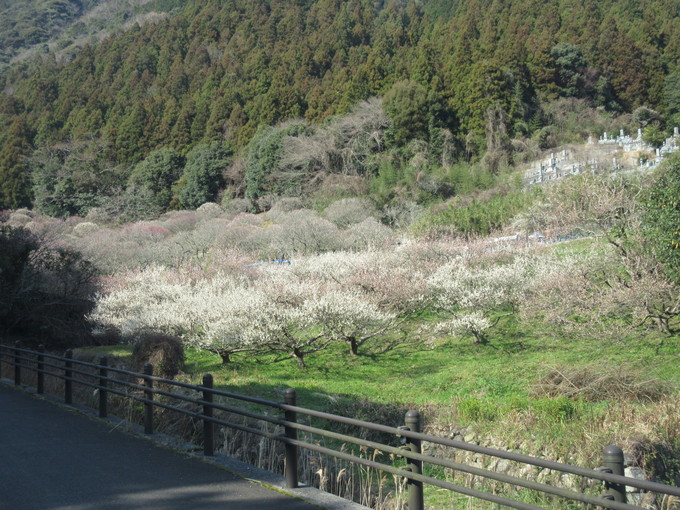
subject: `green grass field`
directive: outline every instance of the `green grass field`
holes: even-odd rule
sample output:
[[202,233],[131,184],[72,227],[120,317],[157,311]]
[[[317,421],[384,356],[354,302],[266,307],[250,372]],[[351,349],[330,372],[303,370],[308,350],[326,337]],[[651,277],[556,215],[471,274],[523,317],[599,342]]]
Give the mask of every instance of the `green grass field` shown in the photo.
[[[212,374],[218,387],[235,392],[278,400],[285,389],[291,387],[297,389],[299,405],[316,409],[349,413],[356,408],[370,415],[358,417],[380,421],[381,407],[418,408],[429,421],[454,420],[462,427],[472,425],[484,435],[512,416],[518,425],[524,416],[530,415],[536,430],[531,432],[532,437],[543,435],[545,440],[555,444],[581,433],[582,421],[622,405],[642,408],[656,405],[634,395],[617,399],[582,399],[543,395],[536,387],[543,376],[556,370],[588,368],[594,373],[609,372],[619,373],[669,396],[676,395],[680,382],[680,340],[677,336],[661,340],[656,332],[650,330],[647,335],[613,341],[600,341],[579,337],[556,337],[535,323],[531,328],[511,318],[495,330],[488,345],[474,345],[470,338],[447,338],[432,344],[407,342],[388,349],[388,339],[366,345],[359,356],[352,356],[343,344],[307,357],[307,368],[299,368],[292,358],[278,361],[265,357],[234,356],[230,364],[222,364],[220,356],[192,348],[186,350],[185,373],[197,383],[206,372]],[[100,352],[118,356],[129,356],[131,349],[126,346],[95,348]],[[357,400],[364,402],[361,406],[354,405]]]
[[[198,384],[204,373],[212,373],[217,387],[230,391],[280,401],[284,390],[291,387],[298,391],[298,405],[394,426],[401,425],[405,410],[415,408],[423,414],[428,432],[439,433],[452,425],[471,432],[478,443],[589,467],[599,466],[602,447],[608,444],[637,440],[664,445],[675,459],[662,459],[669,477],[678,469],[677,453],[680,449],[680,439],[677,426],[680,409],[678,403],[680,339],[676,336],[661,343],[657,334],[651,330],[647,336],[607,342],[578,338],[558,338],[537,324],[531,325],[531,332],[521,332],[529,326],[510,319],[494,332],[490,345],[474,345],[470,338],[448,338],[431,345],[408,343],[386,350],[387,338],[366,347],[361,355],[353,358],[343,344],[307,358],[307,368],[300,368],[292,358],[274,362],[272,358],[235,356],[232,363],[222,364],[220,357],[207,351],[188,349],[185,353],[185,375]],[[599,370],[627,374],[628,378],[658,390],[661,396],[653,402],[622,391],[620,398],[589,399],[546,396],[537,389],[537,384],[548,372],[586,367],[596,374]],[[430,508],[496,508],[432,487],[428,487],[425,495]],[[530,491],[518,491],[513,496],[524,501],[555,508],[565,504],[539,500]],[[95,349],[110,355],[129,357],[132,349],[126,345]],[[450,479],[450,475],[430,469],[431,473]]]

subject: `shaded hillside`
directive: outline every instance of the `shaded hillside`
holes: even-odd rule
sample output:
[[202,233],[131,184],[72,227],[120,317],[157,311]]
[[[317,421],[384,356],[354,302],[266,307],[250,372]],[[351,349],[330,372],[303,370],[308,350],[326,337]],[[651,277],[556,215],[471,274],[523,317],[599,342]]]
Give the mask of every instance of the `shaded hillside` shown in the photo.
[[32,0],[27,1],[5,0],[0,3],[0,74],[6,72],[9,61],[29,58],[54,52],[60,60],[69,61],[84,45],[96,43],[113,30],[128,26],[134,20],[143,20],[145,15],[156,12],[167,12],[181,3],[177,0]]
[[0,48],[2,52],[0,58],[5,61],[15,54],[17,50],[48,40],[55,33],[67,25],[95,3],[90,1],[70,0],[45,0],[17,1],[7,0],[0,3]]
[[38,148],[66,141],[100,139],[103,149],[99,157],[124,166],[132,165],[159,147],[171,147],[183,154],[198,143],[226,139],[236,150],[246,145],[259,127],[298,117],[317,122],[347,111],[362,99],[387,94],[395,83],[409,79],[409,89],[395,92],[395,111],[412,111],[414,116],[399,120],[391,116],[392,124],[422,126],[390,140],[394,146],[402,146],[414,139],[428,141],[443,129],[450,133],[458,151],[455,158],[474,157],[503,146],[511,137],[532,135],[550,122],[541,105],[562,97],[579,99],[613,112],[628,111],[645,104],[670,118],[680,110],[678,68],[680,57],[680,6],[673,0],[635,2],[554,0],[550,2],[465,0],[448,9],[443,3],[377,2],[362,0],[274,1],[266,2],[226,0],[188,3],[179,13],[129,28],[83,50],[72,62],[64,64],[47,55],[13,68],[3,77],[5,94],[0,103],[0,208],[31,204],[30,169],[25,157]]

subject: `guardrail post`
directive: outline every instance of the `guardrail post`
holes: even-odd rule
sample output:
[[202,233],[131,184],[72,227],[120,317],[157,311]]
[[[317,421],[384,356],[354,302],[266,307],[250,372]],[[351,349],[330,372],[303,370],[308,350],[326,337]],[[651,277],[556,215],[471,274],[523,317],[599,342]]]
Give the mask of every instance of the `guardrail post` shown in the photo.
[[72,379],[73,375],[72,370],[72,363],[73,353],[72,349],[68,349],[65,353],[64,370],[64,400],[66,404],[72,404]]
[[99,377],[99,417],[103,418],[107,418],[107,382],[108,372],[107,368],[108,364],[108,359],[105,355],[100,358]]
[[[407,483],[408,491],[408,506],[409,510],[424,510],[424,502],[423,483],[419,481],[408,479]],[[408,429],[413,432],[421,432],[421,416],[419,412],[415,410],[409,410],[405,416],[405,424]],[[421,441],[416,439],[407,438],[406,445],[411,452],[421,454]],[[422,474],[422,461],[409,459],[408,470],[415,474]]]
[[213,399],[213,395],[212,391],[213,385],[213,377],[210,373],[203,376],[203,387],[207,389],[203,389],[203,401],[206,402],[203,406],[203,415],[207,418],[203,420],[203,426],[204,456],[214,456],[214,424],[211,419],[213,416],[213,409],[212,405]]
[[44,394],[44,356],[45,348],[43,344],[38,345],[37,366],[37,394]]
[[[144,379],[147,390],[145,390],[145,398],[149,401],[153,401],[154,395],[152,390],[153,388],[153,381],[151,377],[153,374],[153,365],[147,362],[144,366]],[[153,434],[153,404],[145,402],[144,405],[144,424],[145,434]]]
[[[296,445],[287,443],[285,446],[285,476],[287,488],[298,488],[298,453]],[[286,405],[296,406],[296,393],[295,389],[289,388],[284,392],[284,401]],[[292,439],[297,439],[297,429],[290,427],[285,427],[285,437]],[[296,412],[286,410],[284,413],[285,420],[291,422],[296,422]]]
[[14,365],[15,369],[14,374],[14,384],[18,386],[21,384],[21,376],[20,355],[19,350],[21,346],[21,341],[15,341],[14,348]]
[[[622,450],[619,446],[611,445],[604,448],[604,452],[603,456],[604,460],[604,467],[608,468],[613,474],[623,476],[625,472],[624,469],[624,455]],[[606,482],[605,483],[608,495],[613,496],[614,501],[624,503],[627,501],[625,485]]]

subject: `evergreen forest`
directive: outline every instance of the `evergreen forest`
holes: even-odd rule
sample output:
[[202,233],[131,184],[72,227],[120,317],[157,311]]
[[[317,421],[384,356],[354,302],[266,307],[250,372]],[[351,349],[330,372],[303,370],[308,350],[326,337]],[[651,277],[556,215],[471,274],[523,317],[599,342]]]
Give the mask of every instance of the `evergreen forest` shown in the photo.
[[[81,215],[112,200],[153,205],[137,217],[151,216],[167,209],[194,208],[211,199],[298,195],[336,175],[372,182],[371,189],[384,204],[394,200],[394,186],[410,177],[433,182],[413,198],[421,203],[457,195],[455,178],[440,175],[456,163],[482,162],[481,169],[494,175],[521,159],[521,148],[531,144],[540,149],[602,133],[607,126],[580,122],[565,126],[565,116],[588,109],[611,120],[643,108],[638,126],[650,123],[650,135],[665,136],[680,120],[680,5],[673,0],[627,0],[407,1],[349,0],[104,2],[110,9],[109,19],[93,16],[94,2],[64,0],[1,3],[3,29],[0,110],[0,208],[34,207],[53,216]],[[277,165],[289,153],[300,152],[299,145],[315,153]],[[381,108],[361,114],[361,103],[378,97]],[[368,130],[355,129],[341,117],[351,115]],[[344,182],[339,195],[363,194]],[[101,34],[75,44],[78,35],[96,31]],[[383,136],[371,138],[370,128],[378,128]],[[253,204],[253,210],[266,210],[266,204]]]

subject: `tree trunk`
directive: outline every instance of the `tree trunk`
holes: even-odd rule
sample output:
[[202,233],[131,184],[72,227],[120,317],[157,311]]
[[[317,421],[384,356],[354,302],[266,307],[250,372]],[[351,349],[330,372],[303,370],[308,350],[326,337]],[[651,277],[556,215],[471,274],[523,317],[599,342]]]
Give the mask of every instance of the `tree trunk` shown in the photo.
[[222,360],[222,364],[227,364],[231,362],[230,355],[231,353],[228,351],[221,351],[217,353],[220,355],[220,356]]
[[305,368],[306,366],[304,360],[304,355],[300,349],[294,347],[293,351],[293,355],[295,358],[300,368]]
[[353,336],[346,339],[349,344],[350,348],[350,353],[354,356],[358,356],[358,346],[356,338]]
[[486,345],[488,342],[487,336],[480,332],[472,331],[475,341],[474,339],[474,344],[479,345]]

